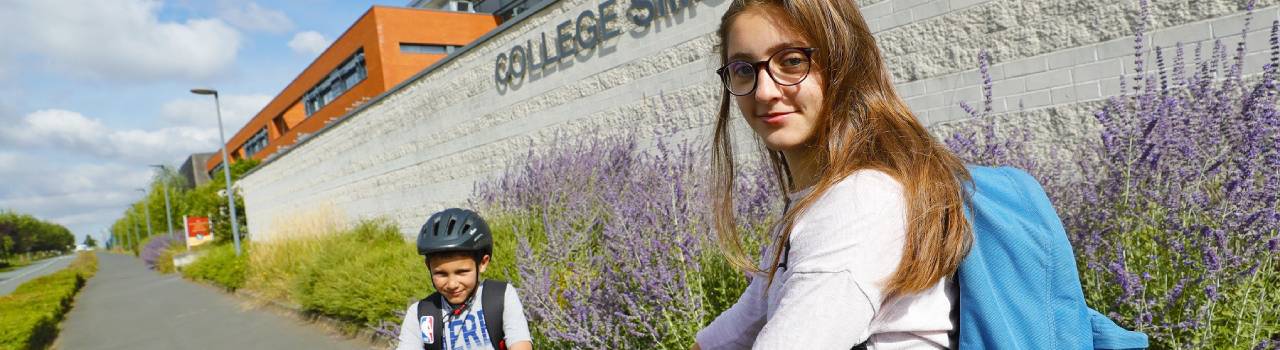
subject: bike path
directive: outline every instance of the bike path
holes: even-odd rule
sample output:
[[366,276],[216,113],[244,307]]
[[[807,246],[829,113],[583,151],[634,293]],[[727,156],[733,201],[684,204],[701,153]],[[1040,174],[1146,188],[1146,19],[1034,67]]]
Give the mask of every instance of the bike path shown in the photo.
[[183,279],[176,274],[163,275],[146,268],[139,259],[127,255],[99,253],[99,271],[84,287],[63,324],[56,347],[63,350],[94,349],[354,349],[370,348],[368,344],[332,335],[320,329],[281,315],[249,307],[246,302],[233,296]]

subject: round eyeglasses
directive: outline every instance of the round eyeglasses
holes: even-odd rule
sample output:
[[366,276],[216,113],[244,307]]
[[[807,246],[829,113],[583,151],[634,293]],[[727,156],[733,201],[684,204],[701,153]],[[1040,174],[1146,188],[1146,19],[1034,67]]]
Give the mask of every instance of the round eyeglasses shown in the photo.
[[760,61],[754,63],[740,60],[730,62],[716,71],[720,76],[726,90],[736,96],[745,96],[753,93],[757,86],[757,74],[763,65],[766,72],[776,84],[783,86],[790,86],[797,85],[805,79],[810,71],[812,54],[817,48],[786,48],[775,53],[766,60]]

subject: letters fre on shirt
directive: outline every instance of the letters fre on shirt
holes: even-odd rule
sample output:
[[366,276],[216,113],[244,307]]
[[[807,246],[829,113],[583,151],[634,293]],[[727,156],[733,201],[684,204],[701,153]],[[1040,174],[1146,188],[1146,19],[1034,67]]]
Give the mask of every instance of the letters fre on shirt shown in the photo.
[[[443,341],[446,350],[492,350],[496,348],[490,342],[484,320],[482,303],[476,302],[469,310],[460,315],[447,318],[449,323],[445,324],[443,334],[434,334],[435,342]],[[503,325],[506,344],[512,344],[522,341],[531,341],[527,322],[515,285],[508,285],[504,296]],[[402,323],[397,350],[422,350],[425,339],[420,322],[417,318],[417,301],[409,305]],[[474,300],[481,300],[485,288],[481,285],[477,290]],[[443,303],[444,314],[449,314],[452,310],[447,303]],[[439,322],[447,319],[437,316],[434,321]]]

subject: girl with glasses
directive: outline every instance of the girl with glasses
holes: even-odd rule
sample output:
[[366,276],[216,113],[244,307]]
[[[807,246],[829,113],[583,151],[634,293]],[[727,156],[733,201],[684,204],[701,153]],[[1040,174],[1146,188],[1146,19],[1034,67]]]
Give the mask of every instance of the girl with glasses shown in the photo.
[[[853,0],[733,0],[719,27],[721,67],[717,72],[725,86],[713,139],[715,188],[713,199],[716,232],[728,260],[754,277],[739,301],[700,332],[693,349],[851,349],[929,349],[954,347],[956,288],[953,276],[972,241],[971,228],[963,212],[963,184],[970,178],[962,162],[931,137],[897,94],[875,41]],[[753,130],[784,191],[787,210],[771,234],[759,264],[752,264],[742,250],[733,212],[734,142],[731,138],[731,104]]]

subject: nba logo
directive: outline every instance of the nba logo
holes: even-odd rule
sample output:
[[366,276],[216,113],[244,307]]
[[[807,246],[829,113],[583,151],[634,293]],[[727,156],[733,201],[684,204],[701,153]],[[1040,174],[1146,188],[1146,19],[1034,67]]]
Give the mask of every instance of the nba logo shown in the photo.
[[422,338],[425,344],[434,344],[434,320],[433,316],[422,316],[420,319],[420,326]]

